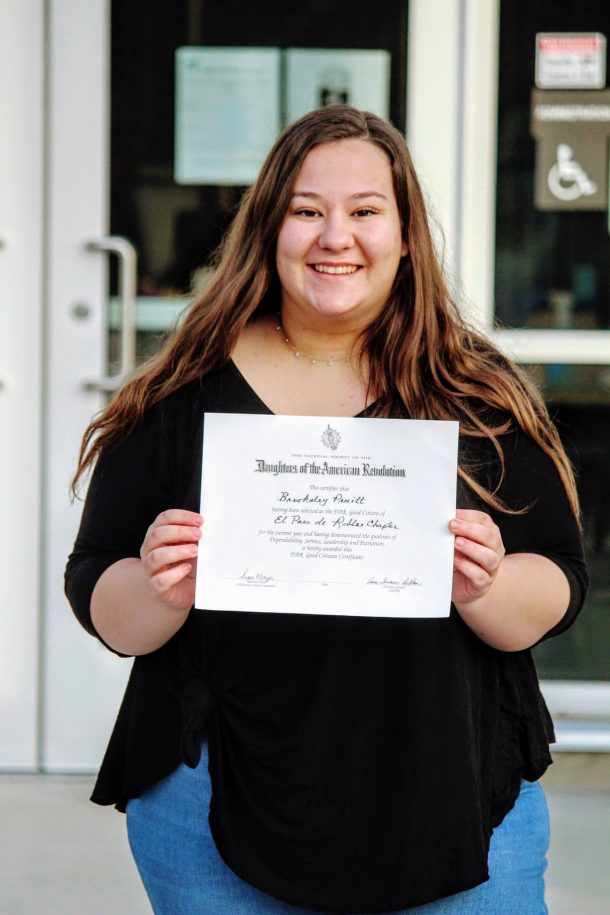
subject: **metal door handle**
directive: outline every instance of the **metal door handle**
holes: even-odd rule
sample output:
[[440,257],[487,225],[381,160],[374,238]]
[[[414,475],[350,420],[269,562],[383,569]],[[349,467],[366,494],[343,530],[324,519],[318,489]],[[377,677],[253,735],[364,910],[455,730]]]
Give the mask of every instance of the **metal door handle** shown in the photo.
[[119,266],[118,284],[119,288],[119,301],[121,312],[119,352],[120,356],[118,373],[85,382],[85,389],[106,392],[112,392],[119,389],[136,367],[136,333],[135,320],[137,269],[137,255],[134,246],[125,238],[118,236],[106,236],[99,239],[87,242],[85,246],[88,251],[107,253],[117,255]]

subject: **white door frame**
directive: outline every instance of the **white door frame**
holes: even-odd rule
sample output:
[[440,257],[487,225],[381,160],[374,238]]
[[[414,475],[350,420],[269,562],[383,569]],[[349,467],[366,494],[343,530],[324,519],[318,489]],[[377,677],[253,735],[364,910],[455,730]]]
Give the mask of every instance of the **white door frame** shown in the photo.
[[4,0],[0,7],[0,264],[0,504],[3,513],[0,540],[0,768],[29,771],[37,766],[39,673],[38,669],[40,514],[42,284],[43,174],[43,0]]

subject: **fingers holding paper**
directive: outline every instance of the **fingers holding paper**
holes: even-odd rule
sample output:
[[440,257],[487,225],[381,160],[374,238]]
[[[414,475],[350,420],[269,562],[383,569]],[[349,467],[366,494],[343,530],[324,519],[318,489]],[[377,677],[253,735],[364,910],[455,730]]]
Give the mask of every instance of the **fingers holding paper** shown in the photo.
[[168,604],[178,609],[184,609],[192,606],[194,599],[198,545],[201,535],[202,516],[196,513],[180,509],[170,509],[159,514],[148,529],[140,551],[140,556],[145,574],[149,584],[160,598]]
[[500,530],[487,513],[465,509],[458,509],[454,520],[448,525],[455,538],[452,602],[458,607],[474,602],[485,595],[493,584],[505,554],[504,546]]

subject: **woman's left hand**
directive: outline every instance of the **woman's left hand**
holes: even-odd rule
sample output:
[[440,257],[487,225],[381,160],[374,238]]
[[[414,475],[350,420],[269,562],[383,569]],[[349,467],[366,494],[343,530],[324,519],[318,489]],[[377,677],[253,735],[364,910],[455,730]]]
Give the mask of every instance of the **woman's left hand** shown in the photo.
[[505,554],[505,550],[500,530],[487,513],[474,510],[457,509],[456,518],[449,523],[449,528],[455,536],[454,567],[452,593],[452,601],[459,609],[461,605],[469,604],[484,596],[491,588]]

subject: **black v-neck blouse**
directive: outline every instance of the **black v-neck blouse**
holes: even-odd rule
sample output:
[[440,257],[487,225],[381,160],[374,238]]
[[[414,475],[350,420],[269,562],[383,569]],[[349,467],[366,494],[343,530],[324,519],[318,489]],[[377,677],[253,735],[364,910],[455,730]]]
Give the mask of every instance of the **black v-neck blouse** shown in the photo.
[[[182,761],[196,766],[202,739],[208,737],[213,793],[209,822],[219,851],[231,869],[252,885],[291,904],[337,913],[386,911],[414,906],[473,887],[486,880],[490,833],[514,804],[521,779],[537,780],[551,762],[548,746],[554,735],[529,651],[502,653],[479,640],[453,608],[449,619],[390,619],[192,610],[181,630],[162,648],[136,659],[92,799],[125,810],[126,801],[171,772]],[[137,427],[118,447],[102,455],[93,473],[78,535],[66,572],[66,591],[79,621],[94,636],[89,603],[95,583],[106,568],[124,557],[137,557],[147,528],[161,510],[181,507],[198,511],[203,412],[271,413],[232,362],[216,373],[183,388],[149,410]],[[511,507],[532,506],[524,516],[490,513],[501,529],[507,552],[536,552],[551,558],[566,573],[572,594],[568,611],[549,636],[566,629],[580,610],[587,584],[579,533],[557,474],[549,459],[521,432],[502,437],[507,471],[499,493]],[[461,440],[461,455],[488,486],[499,478],[498,459],[486,440]],[[489,510],[458,486],[458,506]]]

